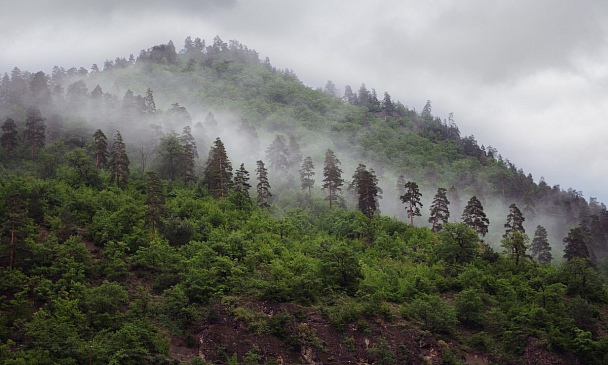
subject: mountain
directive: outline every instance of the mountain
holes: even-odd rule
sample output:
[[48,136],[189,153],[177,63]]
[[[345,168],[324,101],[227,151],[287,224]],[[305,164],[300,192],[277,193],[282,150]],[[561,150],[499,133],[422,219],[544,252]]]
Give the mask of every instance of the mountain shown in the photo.
[[463,137],[451,115],[445,121],[433,115],[430,101],[418,112],[363,84],[355,91],[348,85],[342,97],[331,82],[316,90],[302,84],[292,70],[278,70],[252,50],[236,41],[225,43],[218,36],[208,45],[201,39],[187,39],[179,52],[172,42],[140,51],[139,57],[119,58],[90,69],[54,67],[51,75],[15,69],[0,82],[1,158],[0,193],[1,201],[2,326],[0,356],[5,363],[85,362],[106,363],[298,363],[472,363],[534,363],[601,362],[608,354],[605,333],[608,215],[605,205],[593,199],[586,201],[578,191],[536,181],[490,146],[480,146],[473,135]]

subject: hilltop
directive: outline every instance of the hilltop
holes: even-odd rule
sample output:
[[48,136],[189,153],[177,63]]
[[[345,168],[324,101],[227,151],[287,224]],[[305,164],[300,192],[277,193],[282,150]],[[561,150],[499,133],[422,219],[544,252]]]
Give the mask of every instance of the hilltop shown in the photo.
[[317,90],[302,84],[293,70],[280,70],[238,41],[224,42],[218,36],[211,42],[188,38],[179,52],[172,42],[142,50],[137,57],[120,58],[86,69],[55,67],[50,75],[14,69],[0,81],[1,155],[0,196],[2,202],[0,358],[6,363],[84,362],[133,364],[198,363],[452,363],[591,363],[606,360],[608,212],[602,202],[584,199],[580,192],[536,181],[492,147],[478,144],[474,136],[461,136],[453,116],[434,117],[430,100],[419,112],[365,85],[339,92],[331,81]]

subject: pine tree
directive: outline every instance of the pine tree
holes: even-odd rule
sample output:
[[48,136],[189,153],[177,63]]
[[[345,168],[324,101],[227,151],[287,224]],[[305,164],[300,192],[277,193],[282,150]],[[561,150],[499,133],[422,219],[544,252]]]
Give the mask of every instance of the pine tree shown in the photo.
[[[430,208],[430,216],[428,222],[432,223],[431,230],[434,232],[438,232],[442,229],[443,225],[448,221],[450,215],[449,210],[449,206],[450,202],[447,197],[447,190],[444,188],[438,188],[438,189]],[[443,224],[439,222],[443,222]]]
[[353,177],[353,183],[358,199],[358,209],[369,218],[372,218],[378,207],[378,199],[380,198],[381,191],[378,187],[378,180],[373,171],[374,170],[367,170],[365,165],[359,164]]
[[195,181],[195,164],[194,160],[199,157],[198,155],[196,141],[192,135],[190,126],[186,126],[183,128],[183,132],[180,137],[180,141],[183,148],[183,162],[182,166],[183,170],[184,184],[186,185],[191,182]]
[[116,131],[116,133],[110,154],[110,163],[111,183],[116,184],[117,187],[122,188],[126,186],[130,172],[129,167],[130,163],[122,137],[119,131]]
[[152,233],[152,241],[154,241],[156,237],[156,228],[159,227],[165,212],[165,198],[161,181],[155,172],[147,172],[146,189],[147,194],[146,199],[147,210],[146,215],[146,222],[150,225]]
[[263,160],[258,160],[256,172],[258,180],[257,189],[257,202],[260,207],[270,207],[269,201],[272,196],[270,192],[270,185],[268,180],[267,171],[264,164]]
[[249,190],[251,186],[249,182],[250,178],[249,173],[245,168],[244,164],[242,163],[239,168],[235,173],[234,182],[234,190],[238,193],[242,194],[248,198],[249,196]]
[[7,118],[5,122],[3,123],[1,128],[3,133],[0,138],[0,142],[5,150],[5,156],[7,160],[10,153],[16,148],[18,141],[18,134],[17,127],[13,119]]
[[307,156],[304,160],[301,167],[300,171],[300,175],[301,187],[303,190],[307,188],[309,197],[311,196],[311,190],[314,185],[315,180],[311,178],[315,175],[314,169],[314,165],[311,157]]
[[563,240],[565,246],[564,251],[564,257],[568,262],[575,258],[590,259],[590,253],[587,246],[588,237],[588,233],[584,227],[580,225],[576,227],[571,229],[568,234]]
[[203,183],[208,189],[211,194],[216,198],[225,198],[232,187],[233,170],[230,160],[229,160],[223,143],[219,137],[218,137],[211,148],[204,173]]
[[534,237],[532,241],[532,257],[536,259],[538,263],[543,264],[547,264],[551,262],[552,258],[551,251],[551,247],[548,241],[548,237],[546,229],[542,226],[538,225],[535,232]]
[[484,211],[483,207],[481,203],[476,196],[472,196],[465,207],[463,212],[462,217],[463,222],[475,230],[478,235],[485,236],[488,232],[489,221]]
[[520,211],[514,203],[509,206],[509,213],[507,217],[507,221],[504,226],[505,228],[505,233],[501,242],[508,255],[514,258],[517,266],[521,259],[527,257],[526,252],[529,247],[529,239],[525,232],[523,225],[525,219]]
[[31,158],[35,160],[36,150],[44,147],[45,143],[45,131],[46,127],[44,123],[45,119],[41,116],[40,109],[32,107],[27,110],[26,117],[26,126],[25,135],[26,139],[31,147]]
[[509,206],[509,213],[507,217],[507,221],[504,226],[506,230],[503,236],[504,238],[514,231],[520,231],[525,233],[525,229],[523,223],[525,219],[522,213],[514,203]]
[[408,218],[410,218],[410,223],[413,227],[413,220],[414,216],[421,216],[420,207],[424,206],[423,205],[420,200],[421,196],[417,183],[411,181],[407,181],[404,186],[405,193],[400,196],[401,201],[406,205],[406,210]]
[[97,168],[105,168],[107,165],[107,160],[109,155],[108,150],[107,136],[99,129],[93,134],[95,146],[95,164]]
[[143,112],[148,115],[154,115],[156,112],[156,107],[152,91],[149,87],[146,92],[146,96],[144,98],[144,107]]
[[329,201],[329,206],[331,210],[333,203],[339,201],[340,197],[339,194],[343,185],[344,181],[341,176],[342,170],[339,168],[340,162],[336,157],[334,153],[331,149],[327,149],[325,157],[324,170],[324,178],[322,188],[328,191],[328,195],[325,199]]
[[284,136],[280,135],[276,135],[274,140],[271,144],[266,151],[266,157],[269,162],[269,169],[275,172],[278,176],[287,177],[290,164],[290,159],[289,152]]
[[185,154],[184,147],[175,132],[172,132],[161,137],[158,152],[159,157],[158,161],[159,165],[159,173],[162,178],[174,181],[183,175],[184,170]]

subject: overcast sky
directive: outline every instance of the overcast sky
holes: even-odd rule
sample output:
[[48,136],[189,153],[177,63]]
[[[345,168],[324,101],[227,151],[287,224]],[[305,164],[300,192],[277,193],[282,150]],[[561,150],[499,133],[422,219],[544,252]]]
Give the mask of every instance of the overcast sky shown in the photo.
[[385,91],[408,107],[421,110],[427,100],[432,100],[433,114],[444,119],[452,111],[463,136],[473,134],[481,145],[491,145],[538,181],[542,175],[549,184],[583,191],[584,198],[595,197],[608,204],[608,142],[608,78],[608,1],[568,1],[406,0],[240,0],[148,0],[144,1],[108,0],[94,2],[74,0],[33,1],[11,1],[0,13],[0,72],[10,72],[16,65],[23,70],[49,72],[53,66],[90,68],[95,62],[102,67],[104,60],[137,55],[141,49],[172,40],[179,50],[187,36],[199,37],[209,42],[218,34],[225,42],[234,39],[259,52],[262,58],[268,56],[275,67],[292,69],[307,86],[321,87],[330,79],[342,90],[347,83],[357,90],[362,83],[380,95]]

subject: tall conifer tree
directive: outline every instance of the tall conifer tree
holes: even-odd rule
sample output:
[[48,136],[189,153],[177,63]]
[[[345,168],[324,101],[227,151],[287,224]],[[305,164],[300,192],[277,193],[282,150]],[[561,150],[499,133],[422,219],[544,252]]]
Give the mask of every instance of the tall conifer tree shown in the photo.
[[107,160],[109,155],[108,151],[108,147],[107,138],[101,129],[99,129],[93,134],[95,146],[95,160],[97,168],[102,168],[107,166]]
[[430,216],[428,222],[432,224],[431,229],[433,232],[437,232],[441,230],[444,224],[448,221],[450,214],[449,210],[449,206],[450,202],[447,197],[447,190],[444,188],[438,188],[438,189],[430,208]]
[[203,184],[206,185],[210,193],[214,195],[215,198],[225,198],[232,187],[233,170],[230,160],[229,160],[223,143],[218,136],[210,150],[208,159],[204,173]]
[[44,122],[45,118],[42,117],[39,109],[34,107],[27,109],[26,118],[26,125],[25,136],[31,148],[31,158],[35,160],[36,150],[43,148],[45,144],[45,133],[46,127]]
[[125,144],[119,131],[116,131],[116,133],[110,155],[110,164],[111,182],[120,188],[124,188],[127,183],[128,177],[130,173],[129,167],[130,163],[126,150]]
[[339,168],[340,162],[336,157],[334,153],[331,149],[327,149],[325,157],[324,170],[324,178],[322,188],[328,191],[328,195],[325,199],[329,201],[329,206],[331,210],[334,202],[338,202],[340,198],[339,194],[342,188],[344,181],[342,178],[342,170]]
[[421,194],[418,187],[417,183],[409,181],[404,184],[405,191],[404,195],[400,196],[401,201],[406,204],[406,208],[407,215],[410,219],[410,223],[413,227],[413,220],[414,216],[421,216],[420,207],[424,206],[421,202]]
[[268,207],[270,206],[269,202],[272,195],[270,192],[270,185],[268,179],[268,175],[267,170],[263,161],[261,160],[256,161],[257,167],[256,172],[258,181],[257,188],[257,202],[260,207]]
[[373,170],[368,171],[365,165],[360,164],[353,176],[353,183],[358,199],[358,209],[369,218],[372,218],[378,207],[378,201],[382,192],[378,185],[378,180]]
[[18,141],[18,134],[17,127],[13,119],[7,118],[5,122],[3,123],[1,128],[3,133],[0,138],[0,142],[5,152],[5,156],[7,160],[10,153],[16,148]]
[[478,235],[485,236],[488,232],[489,221],[484,211],[482,204],[476,196],[472,196],[465,207],[463,212],[462,217],[463,222],[476,231]]
[[191,182],[195,181],[195,160],[198,156],[196,141],[192,135],[190,126],[184,126],[182,135],[179,138],[183,148],[183,172],[184,184],[186,185]]
[[312,177],[315,175],[314,169],[314,165],[311,157],[307,156],[304,160],[301,167],[300,171],[300,175],[301,187],[303,190],[307,188],[309,197],[311,196],[311,190],[314,185],[315,181]]
[[551,251],[551,247],[548,241],[547,231],[542,225],[538,225],[535,232],[534,237],[532,241],[532,257],[536,259],[538,263],[543,264],[547,264],[551,262],[552,258]]

